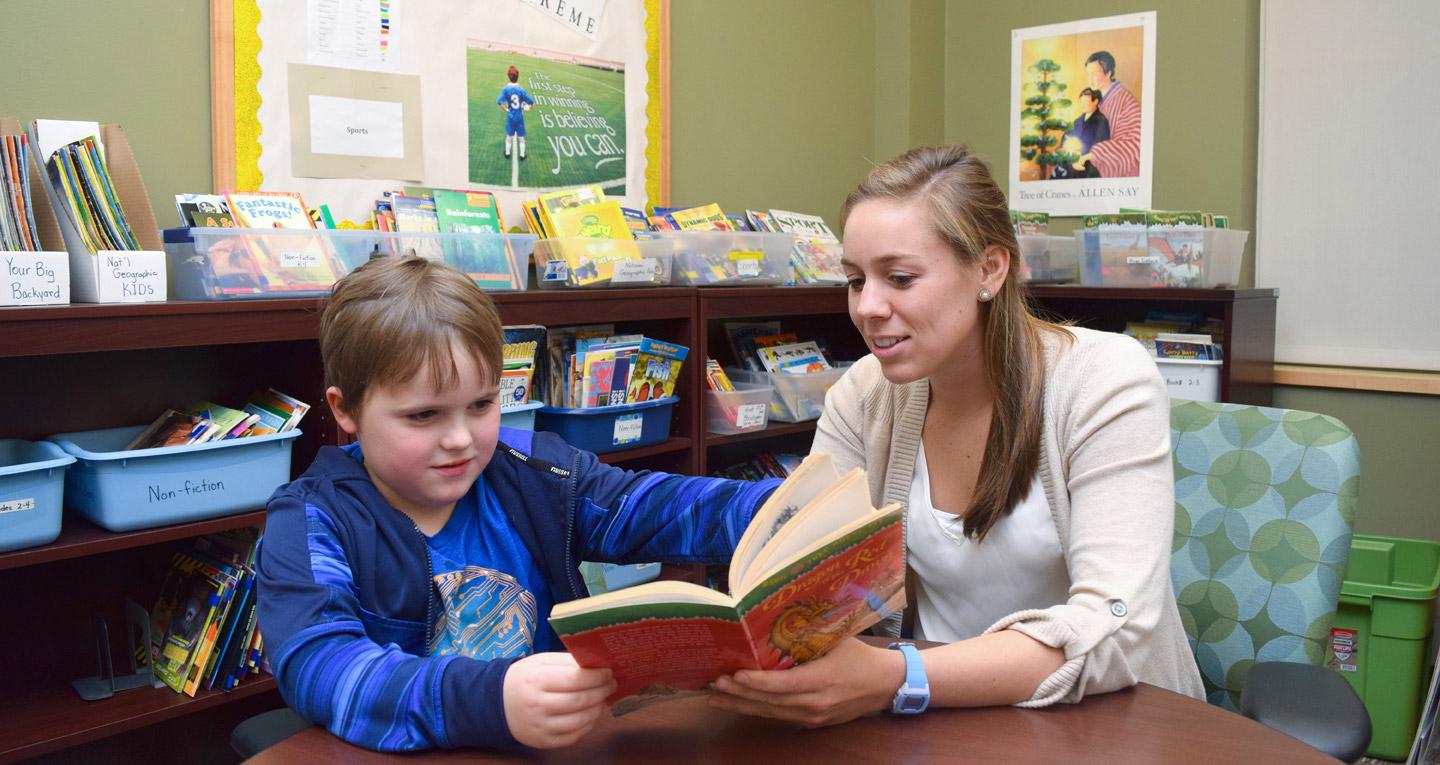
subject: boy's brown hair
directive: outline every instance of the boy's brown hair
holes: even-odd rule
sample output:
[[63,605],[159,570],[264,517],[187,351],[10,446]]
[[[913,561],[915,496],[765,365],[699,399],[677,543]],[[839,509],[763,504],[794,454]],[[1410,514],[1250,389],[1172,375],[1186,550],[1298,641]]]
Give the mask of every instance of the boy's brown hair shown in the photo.
[[320,343],[326,386],[340,389],[346,412],[357,416],[371,387],[404,383],[426,366],[434,379],[445,387],[458,383],[458,371],[452,352],[452,342],[470,350],[482,371],[498,382],[502,365],[503,329],[494,303],[467,275],[447,265],[416,256],[376,258],[337,281],[321,316]]

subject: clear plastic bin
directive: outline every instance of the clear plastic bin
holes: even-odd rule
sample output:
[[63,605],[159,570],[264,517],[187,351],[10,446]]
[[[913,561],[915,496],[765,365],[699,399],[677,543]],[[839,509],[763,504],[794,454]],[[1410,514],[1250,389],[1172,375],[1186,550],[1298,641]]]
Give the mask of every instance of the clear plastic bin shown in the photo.
[[726,372],[734,384],[745,383],[772,387],[772,394],[769,407],[769,419],[786,422],[797,422],[818,419],[823,412],[825,393],[847,371],[849,363],[828,370],[803,374],[795,374],[760,372],[736,368],[726,368]]
[[647,402],[587,408],[572,408],[542,407],[537,410],[535,429],[555,433],[574,447],[596,453],[601,453],[650,445],[663,442],[669,437],[673,407],[679,397],[672,396]]
[[65,472],[76,460],[53,443],[7,439],[0,441],[0,552],[48,544],[58,538],[62,525],[62,501]]
[[1190,287],[1195,288],[1234,286],[1238,281],[1241,262],[1249,232],[1229,229],[1170,227],[1149,227],[1142,236],[1139,231],[1109,232],[1092,229],[1076,230],[1074,235],[1080,255],[1080,281],[1087,286],[1128,287]]
[[767,424],[769,404],[774,393],[771,385],[732,381],[736,391],[706,391],[706,410],[707,432],[726,435],[765,429]]
[[777,286],[786,283],[790,273],[790,259],[795,240],[795,235],[778,233],[721,231],[656,232],[659,241],[673,242],[676,263],[675,267],[677,283],[695,286]]
[[1079,280],[1079,261],[1076,249],[1076,238],[1072,236],[1022,235],[1016,237],[1020,247],[1024,277],[1027,282],[1041,284],[1052,284],[1073,283]]
[[661,563],[621,564],[590,562],[581,562],[580,570],[590,596],[597,595],[636,585],[656,579],[661,571]]
[[336,280],[374,257],[413,254],[441,260],[467,273],[486,291],[523,291],[526,287],[528,259],[536,237],[526,234],[410,233],[349,230],[193,228],[188,231],[192,242],[166,242],[175,297],[192,300],[249,299],[326,296]]
[[674,244],[667,240],[621,240],[572,237],[557,239],[543,239],[535,243],[534,254],[535,284],[542,289],[565,288],[623,288],[665,286],[672,284]]
[[125,451],[124,447],[146,427],[142,425],[53,435],[48,438],[77,460],[65,475],[64,504],[101,527],[119,532],[194,521],[236,513],[263,509],[274,490],[290,480],[291,447],[300,430],[197,444]]

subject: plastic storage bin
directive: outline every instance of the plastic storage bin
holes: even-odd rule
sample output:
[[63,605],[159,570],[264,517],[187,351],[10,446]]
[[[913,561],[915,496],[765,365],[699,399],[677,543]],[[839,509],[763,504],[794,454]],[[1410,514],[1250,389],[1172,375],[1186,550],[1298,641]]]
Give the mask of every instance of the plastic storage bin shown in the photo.
[[661,563],[624,564],[581,562],[580,568],[583,579],[591,596],[597,595],[650,581],[658,577],[661,569]]
[[76,460],[53,443],[0,439],[0,553],[54,542],[60,533],[62,515],[61,511],[65,472]]
[[1229,229],[1182,229],[1178,227],[1149,227],[1143,236],[1138,231],[1108,232],[1092,229],[1076,230],[1074,235],[1080,256],[1080,281],[1087,286],[1134,287],[1217,287],[1234,285],[1238,280],[1240,265],[1249,232]]
[[1170,397],[1175,398],[1209,402],[1219,402],[1220,398],[1221,369],[1223,364],[1222,360],[1156,358],[1156,363],[1164,379]]
[[785,284],[790,274],[790,260],[796,237],[790,234],[754,232],[718,231],[656,232],[659,240],[673,242],[677,283],[698,286],[773,286]]
[[502,407],[500,422],[501,427],[522,430],[534,430],[536,410],[544,406],[544,402],[538,401],[530,401],[514,407],[508,408]]
[[534,247],[535,284],[541,289],[564,288],[619,288],[669,286],[673,279],[673,243],[667,240],[621,240],[573,237],[539,240]]
[[66,473],[64,505],[110,531],[126,531],[198,520],[262,508],[275,489],[290,479],[291,447],[300,430],[200,444],[126,451],[122,448],[143,429],[143,425],[53,435],[49,438],[77,460]]
[[1076,238],[1071,236],[1022,235],[1017,237],[1023,262],[1023,271],[1026,282],[1045,284],[1073,283],[1079,281],[1079,260],[1077,255]]
[[1329,665],[1347,679],[1360,695],[1370,715],[1373,729],[1368,755],[1389,760],[1406,760],[1415,734],[1426,691],[1428,650],[1440,582],[1440,542],[1355,534],[1352,539],[1349,561],[1331,634]]
[[542,407],[536,410],[535,430],[555,432],[572,446],[597,453],[640,447],[665,441],[669,436],[673,406],[679,397],[671,396],[647,402],[588,408],[568,408]]
[[706,419],[708,432],[725,435],[764,429],[767,425],[769,405],[773,394],[771,385],[732,381],[736,391],[706,391]]
[[829,388],[842,377],[849,365],[845,364],[825,371],[805,374],[794,374],[759,372],[736,368],[725,368],[732,382],[769,386],[772,390],[768,416],[772,421],[797,422],[818,419],[823,411],[825,395]]
[[[527,281],[526,267],[535,237],[527,234],[410,233],[351,230],[194,228],[187,230],[192,241],[187,248],[183,241],[165,243],[177,299],[209,300],[327,296],[335,280],[374,257],[413,254],[441,260],[471,275],[479,286],[489,291],[524,291]],[[180,239],[183,235],[167,233],[167,238]]]

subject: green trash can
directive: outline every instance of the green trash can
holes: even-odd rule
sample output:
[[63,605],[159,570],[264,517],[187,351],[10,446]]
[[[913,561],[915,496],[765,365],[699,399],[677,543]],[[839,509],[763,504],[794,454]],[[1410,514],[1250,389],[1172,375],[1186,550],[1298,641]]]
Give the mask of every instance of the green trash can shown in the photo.
[[1331,634],[1328,665],[1348,680],[1362,699],[1371,718],[1373,731],[1368,756],[1402,761],[1407,758],[1418,723],[1428,679],[1429,642],[1440,583],[1440,542],[1355,534],[1352,540],[1350,557]]

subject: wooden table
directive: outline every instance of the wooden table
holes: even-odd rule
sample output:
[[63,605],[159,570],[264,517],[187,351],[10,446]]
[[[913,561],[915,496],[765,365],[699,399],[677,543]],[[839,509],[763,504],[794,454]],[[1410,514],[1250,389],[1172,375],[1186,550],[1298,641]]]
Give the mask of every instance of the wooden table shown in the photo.
[[1092,697],[1079,704],[1029,710],[1006,707],[932,710],[915,717],[876,715],[829,728],[807,730],[776,722],[711,710],[701,696],[651,706],[619,718],[604,718],[592,733],[572,748],[508,756],[481,751],[450,751],[401,756],[380,754],[348,745],[317,726],[308,729],[247,760],[248,765],[347,763],[477,763],[534,761],[565,763],[658,763],[685,762],[757,765],[776,763],[834,762],[841,765],[944,762],[1183,763],[1332,763],[1337,762],[1293,739],[1234,713],[1143,683],[1133,689]]

